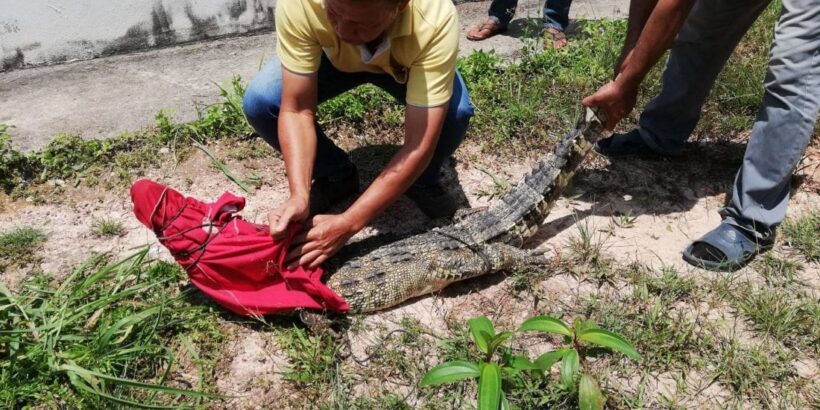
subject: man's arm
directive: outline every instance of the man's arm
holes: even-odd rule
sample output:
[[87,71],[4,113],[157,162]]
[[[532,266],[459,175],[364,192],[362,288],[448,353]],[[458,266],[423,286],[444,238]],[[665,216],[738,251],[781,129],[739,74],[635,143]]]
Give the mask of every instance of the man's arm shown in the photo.
[[406,111],[406,134],[403,146],[365,192],[344,213],[337,215],[318,215],[313,218],[306,230],[295,237],[293,241],[295,245],[286,257],[291,266],[300,265],[314,267],[319,265],[339,250],[351,237],[402,195],[427,167],[436,148],[441,130],[448,108],[446,104],[438,107],[425,108],[408,105]]
[[309,210],[309,194],[316,151],[317,140],[314,120],[317,103],[317,74],[299,74],[291,72],[282,67],[282,93],[278,127],[279,140],[287,174],[290,194],[290,198],[269,214],[269,221],[272,235],[276,238],[284,237],[289,222],[306,220]]
[[360,229],[402,195],[429,165],[438,142],[441,130],[448,108],[447,104],[437,107],[425,108],[408,105],[406,111],[406,132],[405,141],[402,147],[372,184],[362,195],[344,214]]
[[[582,100],[582,105],[600,107],[607,118],[605,128],[612,129],[633,109],[636,101],[638,86],[649,71],[670,46],[685,20],[695,0],[632,0],[629,12],[636,11],[637,15],[630,14],[630,31],[624,49],[625,55],[619,66],[619,71],[615,79],[603,86],[596,93]],[[638,33],[634,47],[629,49],[629,36],[635,37],[634,33]]]
[[628,17],[628,23],[627,34],[620,55],[614,68],[614,72],[613,79],[617,77],[622,68],[622,64],[627,56],[634,48],[643,29],[650,15],[657,4],[658,0],[648,0],[644,1],[631,1]]

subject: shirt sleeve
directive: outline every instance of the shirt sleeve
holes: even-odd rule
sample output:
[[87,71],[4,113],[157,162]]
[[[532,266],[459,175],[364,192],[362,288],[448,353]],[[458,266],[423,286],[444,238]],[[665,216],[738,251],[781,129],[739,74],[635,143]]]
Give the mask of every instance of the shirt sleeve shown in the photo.
[[288,70],[296,73],[305,74],[317,72],[321,61],[322,47],[312,33],[309,20],[306,13],[305,7],[310,7],[299,0],[280,0],[276,6],[275,15],[275,22],[277,37],[277,53],[282,65]]
[[458,25],[454,7],[452,7],[453,12],[438,29],[436,34],[409,69],[406,100],[408,104],[423,107],[432,107],[446,104],[452,96],[458,50]]

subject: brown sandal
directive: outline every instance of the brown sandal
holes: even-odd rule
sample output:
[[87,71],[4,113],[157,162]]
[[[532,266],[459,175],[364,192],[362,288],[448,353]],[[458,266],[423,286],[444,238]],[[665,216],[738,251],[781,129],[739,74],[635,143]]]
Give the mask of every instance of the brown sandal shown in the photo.
[[565,33],[555,28],[547,28],[544,33],[545,37],[545,43],[551,40],[552,48],[556,49],[560,49],[566,46],[568,42],[567,38]]
[[506,31],[506,27],[501,27],[499,22],[491,18],[487,18],[486,20],[479,24],[474,25],[469,28],[466,34],[466,38],[473,41],[480,41]]

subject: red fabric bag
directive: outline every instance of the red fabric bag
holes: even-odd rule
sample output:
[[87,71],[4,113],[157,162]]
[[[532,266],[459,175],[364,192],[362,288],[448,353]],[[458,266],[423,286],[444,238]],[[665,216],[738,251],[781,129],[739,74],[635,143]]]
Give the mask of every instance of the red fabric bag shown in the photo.
[[219,304],[235,313],[245,315],[262,315],[292,311],[298,308],[324,309],[329,311],[346,312],[349,308],[344,299],[321,282],[322,269],[307,270],[300,267],[293,270],[283,269],[284,259],[291,240],[299,229],[299,225],[292,224],[284,241],[274,242],[266,225],[253,224],[236,215],[245,205],[245,199],[226,192],[215,203],[205,203],[190,197],[185,197],[175,190],[149,180],[139,180],[130,189],[136,217],[156,234],[159,240],[186,271],[192,283],[200,290]]

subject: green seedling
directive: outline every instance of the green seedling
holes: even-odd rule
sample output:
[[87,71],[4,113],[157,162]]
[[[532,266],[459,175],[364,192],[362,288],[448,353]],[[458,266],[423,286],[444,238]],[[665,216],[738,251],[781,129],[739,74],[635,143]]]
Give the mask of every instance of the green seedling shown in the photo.
[[539,316],[528,319],[518,328],[516,332],[537,331],[560,335],[564,338],[565,345],[558,350],[544,353],[534,360],[522,355],[515,355],[505,346],[515,333],[507,331],[497,332],[488,318],[481,316],[468,321],[471,335],[476,346],[484,357],[478,362],[456,360],[437,365],[426,374],[420,383],[422,387],[478,378],[478,409],[483,410],[511,409],[504,387],[511,389],[519,385],[514,380],[519,377],[548,377],[550,368],[557,363],[561,362],[560,383],[569,393],[577,390],[580,409],[602,409],[605,399],[597,382],[586,367],[585,358],[588,350],[594,347],[604,347],[622,353],[635,360],[639,360],[640,356],[631,343],[621,336],[598,327],[592,322],[576,320],[574,326],[570,327],[561,320],[548,316]]
[[596,347],[604,347],[623,354],[634,360],[640,360],[640,355],[628,340],[622,336],[599,327],[592,322],[576,319],[572,328],[559,319],[549,316],[538,316],[527,320],[517,329],[518,332],[531,331],[538,331],[562,336],[566,346],[555,351],[544,353],[533,362],[536,369],[546,372],[556,363],[561,362],[560,380],[563,387],[571,391],[577,389],[579,407],[584,410],[591,409],[603,409],[605,399],[596,381],[590,373],[586,365],[585,358],[590,349]]

